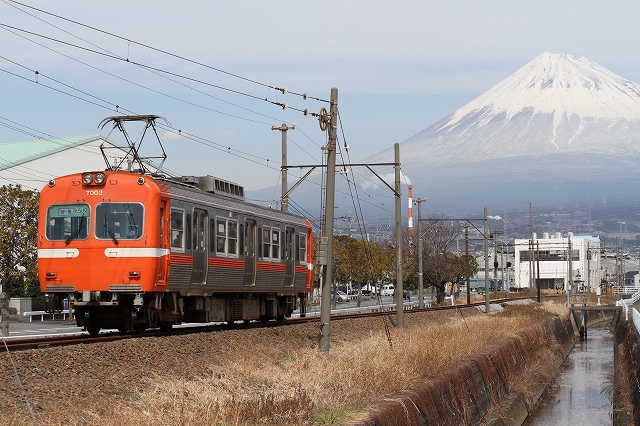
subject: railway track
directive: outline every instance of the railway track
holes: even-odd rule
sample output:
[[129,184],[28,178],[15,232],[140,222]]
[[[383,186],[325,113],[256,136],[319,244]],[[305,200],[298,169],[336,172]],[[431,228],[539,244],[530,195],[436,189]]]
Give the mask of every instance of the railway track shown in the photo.
[[[260,328],[286,326],[304,323],[320,322],[320,316],[309,316],[298,318],[291,318],[281,323],[273,321],[265,323],[253,322],[226,324],[211,324],[177,328],[167,332],[150,330],[141,334],[123,334],[118,332],[104,333],[94,337],[86,335],[75,335],[36,337],[4,340],[4,344],[0,347],[0,352],[29,350],[83,344],[89,344],[147,337],[155,337],[190,334],[226,330],[237,330],[253,328]],[[395,315],[395,309],[381,311],[343,314],[335,313],[330,316],[332,320],[352,319]],[[485,301],[468,304],[446,305],[424,308],[415,308],[404,310],[406,314],[421,312],[428,312],[450,310],[472,307],[485,306]],[[491,304],[500,304],[510,301],[522,299],[530,299],[530,297],[518,297],[520,298],[498,299],[492,300]]]

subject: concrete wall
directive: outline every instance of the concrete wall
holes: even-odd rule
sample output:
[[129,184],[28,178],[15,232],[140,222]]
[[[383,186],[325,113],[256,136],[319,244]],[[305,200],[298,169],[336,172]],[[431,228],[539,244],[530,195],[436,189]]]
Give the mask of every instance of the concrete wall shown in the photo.
[[[31,298],[11,298],[9,301],[9,306],[12,314],[21,315],[25,312],[32,310],[32,302]],[[15,314],[13,311],[15,308]]]
[[[507,396],[506,383],[511,375],[516,375],[535,354],[538,348],[536,344],[541,336],[551,334],[563,347],[563,355],[567,356],[575,341],[574,332],[570,321],[557,318],[524,330],[498,347],[491,348],[487,352],[476,355],[460,365],[445,372],[437,378],[419,384],[413,388],[383,399],[376,409],[366,414],[364,419],[353,424],[358,426],[411,425],[471,425],[480,423],[491,407],[502,401]],[[506,423],[499,421],[494,425],[521,425],[531,411],[522,398],[510,396],[509,418]],[[543,393],[544,385],[537,391],[538,397]]]

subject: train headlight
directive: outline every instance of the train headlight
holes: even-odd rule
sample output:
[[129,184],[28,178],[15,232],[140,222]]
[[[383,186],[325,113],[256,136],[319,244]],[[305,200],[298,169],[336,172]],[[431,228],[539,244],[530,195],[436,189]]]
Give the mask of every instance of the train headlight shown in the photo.
[[54,179],[52,179],[48,182],[48,186],[50,187],[54,187],[56,183]]
[[103,173],[96,173],[96,174],[93,179],[94,183],[100,185],[104,183],[105,179],[105,174]]
[[137,183],[140,185],[143,185],[145,181],[144,177],[140,177],[137,179]]
[[91,174],[90,173],[86,173],[82,175],[82,180],[83,184],[88,185],[89,185],[93,182],[93,178]]

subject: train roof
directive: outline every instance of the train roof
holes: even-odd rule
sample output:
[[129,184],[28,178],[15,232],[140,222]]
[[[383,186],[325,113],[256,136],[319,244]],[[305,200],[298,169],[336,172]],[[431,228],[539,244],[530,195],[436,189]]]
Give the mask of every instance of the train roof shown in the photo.
[[155,178],[156,181],[166,185],[172,197],[178,199],[185,201],[195,201],[204,205],[232,210],[232,211],[245,212],[258,216],[286,222],[298,224],[304,226],[308,226],[308,221],[303,217],[292,213],[284,212],[274,209],[247,202],[242,199],[225,194],[207,191],[186,183],[170,179],[162,178]]

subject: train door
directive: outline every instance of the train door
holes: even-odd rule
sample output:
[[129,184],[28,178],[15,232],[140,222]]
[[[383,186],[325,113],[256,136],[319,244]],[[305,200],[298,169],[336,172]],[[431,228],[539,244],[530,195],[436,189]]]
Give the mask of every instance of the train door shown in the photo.
[[207,279],[208,265],[208,249],[206,228],[208,213],[207,211],[200,209],[194,208],[192,221],[193,243],[193,264],[191,282],[193,284],[205,284]]
[[[162,250],[162,254],[169,247],[168,240],[168,233],[166,228],[167,222],[167,200],[161,200],[159,224],[159,233],[160,247]],[[169,262],[169,255],[161,255],[158,270],[158,284],[162,285],[166,285],[167,281],[167,274]]]
[[284,250],[285,272],[285,286],[293,286],[295,281],[295,251],[294,253],[295,230],[290,227],[285,228]]
[[257,228],[255,220],[246,220],[244,231],[245,232],[244,239],[244,259],[245,263],[244,274],[244,279],[243,281],[245,286],[254,286],[256,283],[257,255]]

